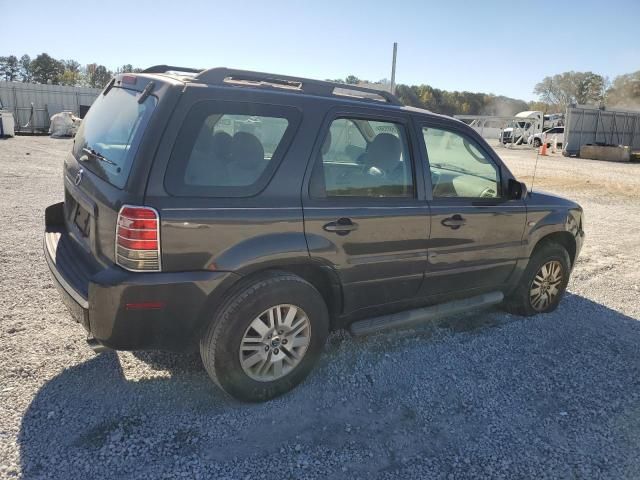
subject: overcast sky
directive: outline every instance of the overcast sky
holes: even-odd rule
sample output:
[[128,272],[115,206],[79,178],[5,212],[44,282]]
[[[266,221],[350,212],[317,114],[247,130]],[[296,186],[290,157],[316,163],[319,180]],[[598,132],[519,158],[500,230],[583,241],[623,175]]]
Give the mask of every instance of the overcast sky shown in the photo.
[[0,55],[48,53],[59,59],[76,59],[82,64],[94,62],[113,68],[129,63],[142,67],[159,64],[199,67],[225,66],[318,78],[343,78],[350,74],[373,81],[390,77],[392,42],[399,42],[397,83],[416,84],[425,83],[441,89],[479,91],[532,100],[534,85],[545,76],[570,70],[591,71],[611,77],[640,69],[640,0],[506,1],[463,1],[459,0],[421,1],[350,1],[346,0],[296,1],[189,1],[86,0],[70,2],[0,0],[2,32]]

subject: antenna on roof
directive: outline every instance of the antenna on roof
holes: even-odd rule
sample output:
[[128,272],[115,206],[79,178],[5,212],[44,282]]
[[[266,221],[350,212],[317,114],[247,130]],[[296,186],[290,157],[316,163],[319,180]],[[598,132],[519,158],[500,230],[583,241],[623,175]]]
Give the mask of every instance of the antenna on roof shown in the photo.
[[397,46],[397,42],[394,42],[393,47],[392,68],[391,74],[391,78],[390,93],[395,96],[395,76],[396,68]]
[[538,149],[534,166],[534,168],[531,186],[530,190],[532,194],[535,180],[535,177],[537,169],[538,160],[540,156],[540,149]]

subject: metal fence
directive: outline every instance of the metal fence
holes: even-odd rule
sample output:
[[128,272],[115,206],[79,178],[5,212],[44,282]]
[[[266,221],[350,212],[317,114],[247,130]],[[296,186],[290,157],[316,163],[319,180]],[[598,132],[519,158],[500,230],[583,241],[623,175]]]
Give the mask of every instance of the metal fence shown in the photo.
[[604,145],[627,146],[634,150],[640,150],[640,111],[613,110],[589,106],[572,106],[567,109],[565,132],[565,144],[562,151],[567,155],[579,155],[580,149],[583,145]]
[[41,132],[48,131],[51,116],[62,111],[71,111],[74,115],[82,117],[102,90],[97,88],[25,83],[0,81],[0,109],[10,110],[14,115],[16,123],[16,131]]

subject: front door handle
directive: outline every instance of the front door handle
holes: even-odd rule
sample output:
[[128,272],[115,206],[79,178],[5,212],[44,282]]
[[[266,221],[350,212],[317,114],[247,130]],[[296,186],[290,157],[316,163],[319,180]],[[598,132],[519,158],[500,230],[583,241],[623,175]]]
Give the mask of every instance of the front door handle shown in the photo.
[[451,217],[449,217],[441,221],[442,225],[450,228],[455,230],[458,229],[466,224],[466,220],[460,215],[456,214]]
[[358,229],[358,225],[348,218],[341,218],[335,221],[327,223],[323,227],[324,230],[330,232],[334,232],[339,235],[346,235],[350,232]]

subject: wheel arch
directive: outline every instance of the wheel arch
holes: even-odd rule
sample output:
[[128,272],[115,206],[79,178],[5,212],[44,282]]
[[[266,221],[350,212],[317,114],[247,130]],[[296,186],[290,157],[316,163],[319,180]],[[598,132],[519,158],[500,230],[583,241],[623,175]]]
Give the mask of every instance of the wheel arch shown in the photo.
[[198,321],[198,326],[195,336],[199,338],[220,309],[237,293],[242,290],[248,285],[271,273],[280,272],[293,274],[308,282],[317,289],[324,300],[330,316],[330,326],[333,330],[339,326],[338,319],[342,311],[342,288],[337,274],[332,267],[311,261],[308,256],[303,258],[291,259],[286,262],[268,262],[247,266],[236,273],[234,282],[225,284],[222,291],[212,292],[201,310]]
[[564,231],[559,231],[550,233],[540,238],[532,249],[531,254],[532,255],[543,246],[550,243],[556,243],[564,247],[569,255],[572,268],[575,262],[577,247],[575,238],[570,232]]
[[337,274],[332,268],[312,261],[302,262],[283,264],[274,267],[270,267],[252,272],[250,276],[259,275],[271,271],[278,271],[290,273],[298,276],[314,286],[319,292],[324,300],[330,315],[330,324],[332,328],[336,326],[336,320],[342,311],[342,291],[340,282]]

